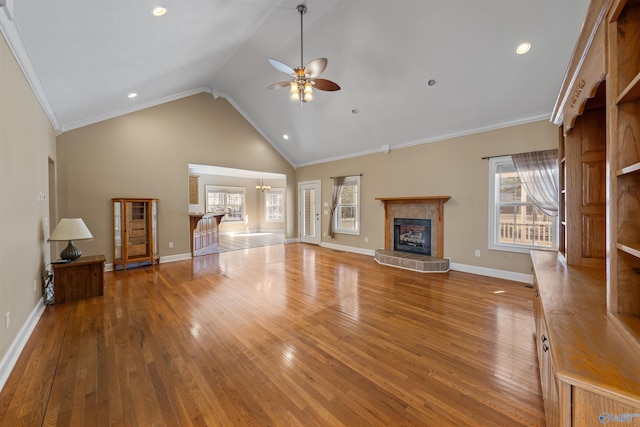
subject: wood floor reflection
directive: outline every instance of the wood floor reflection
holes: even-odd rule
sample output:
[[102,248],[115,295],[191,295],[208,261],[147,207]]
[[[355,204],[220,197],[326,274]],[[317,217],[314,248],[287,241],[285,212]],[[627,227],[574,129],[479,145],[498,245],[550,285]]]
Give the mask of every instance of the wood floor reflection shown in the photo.
[[245,426],[379,426],[394,425],[437,426],[544,426],[533,336],[532,291],[522,284],[461,273],[424,274],[377,265],[371,257],[300,244],[285,244],[204,256],[189,260],[105,274],[105,296],[47,308],[0,395],[0,425]]

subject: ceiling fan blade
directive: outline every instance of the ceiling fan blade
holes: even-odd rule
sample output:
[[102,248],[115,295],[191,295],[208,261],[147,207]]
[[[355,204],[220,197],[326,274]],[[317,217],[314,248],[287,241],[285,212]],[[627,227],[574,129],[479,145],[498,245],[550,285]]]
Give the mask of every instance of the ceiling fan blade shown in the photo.
[[291,83],[290,81],[282,81],[284,82],[280,82],[272,84],[265,89],[277,89],[287,87],[289,87]]
[[326,68],[328,61],[326,58],[319,58],[312,61],[305,66],[305,74],[308,74],[311,79],[321,74]]
[[271,65],[279,71],[291,75],[295,75],[295,71],[292,68],[285,64],[277,60],[270,58],[268,60]]
[[329,80],[323,79],[314,79],[313,82],[314,88],[324,91],[336,91],[341,89],[339,85]]

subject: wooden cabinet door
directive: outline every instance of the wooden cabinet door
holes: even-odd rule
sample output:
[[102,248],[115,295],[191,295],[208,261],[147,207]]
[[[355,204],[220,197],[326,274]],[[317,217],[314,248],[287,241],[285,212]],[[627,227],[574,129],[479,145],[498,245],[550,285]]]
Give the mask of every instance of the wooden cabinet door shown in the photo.
[[603,267],[606,254],[606,138],[606,120],[604,108],[594,108],[583,113],[576,121],[575,129],[566,136],[565,150],[566,162],[566,226],[567,238],[566,256],[568,264],[587,267]]
[[199,202],[199,177],[194,175],[190,175],[192,176],[189,176],[189,203],[192,204],[198,204]]

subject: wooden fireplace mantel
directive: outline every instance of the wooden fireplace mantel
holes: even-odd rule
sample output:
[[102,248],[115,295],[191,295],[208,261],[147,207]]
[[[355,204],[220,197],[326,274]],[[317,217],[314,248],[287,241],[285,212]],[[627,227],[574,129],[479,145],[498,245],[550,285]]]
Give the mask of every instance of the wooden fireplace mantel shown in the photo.
[[443,246],[444,244],[444,205],[452,196],[406,196],[402,197],[378,197],[374,199],[384,202],[385,214],[385,250],[392,250],[391,246],[390,225],[390,205],[405,204],[435,204],[437,213],[436,230],[436,251],[435,256],[442,258],[444,254]]

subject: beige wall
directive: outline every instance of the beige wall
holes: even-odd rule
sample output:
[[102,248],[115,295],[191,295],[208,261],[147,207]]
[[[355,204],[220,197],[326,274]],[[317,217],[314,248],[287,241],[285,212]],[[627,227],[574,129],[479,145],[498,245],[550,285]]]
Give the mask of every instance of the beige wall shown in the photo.
[[[295,199],[295,170],[226,100],[219,98],[215,100],[209,94],[200,94],[63,133],[57,139],[60,216],[82,217],[95,237],[93,241],[76,242],[84,254],[105,254],[108,262],[112,262],[111,197],[153,197],[159,199],[159,240],[161,257],[190,253],[189,239],[188,164],[192,163],[286,174],[290,201]],[[295,237],[295,203],[289,203],[287,215],[289,219],[285,233],[288,238]],[[173,242],[173,249],[168,247],[168,242]]]
[[[392,151],[388,154],[375,154],[299,168],[297,172],[297,181],[321,179],[322,185],[322,202],[330,202],[332,190],[331,176],[345,175],[362,173],[361,182],[361,232],[359,236],[338,234],[332,239],[326,236],[329,215],[322,214],[322,242],[372,250],[384,247],[384,208],[382,203],[373,199],[379,197],[448,195],[452,198],[445,205],[445,231],[444,254],[455,263],[527,274],[531,274],[531,264],[529,255],[502,251],[488,250],[488,162],[481,157],[547,149],[557,148],[557,127],[546,121],[536,122]],[[474,256],[475,249],[482,251],[479,258]]]
[[[48,243],[49,229],[48,223],[49,205],[48,177],[49,159],[55,160],[55,133],[2,35],[0,37],[0,241],[0,361],[4,357],[43,295],[40,277],[40,272],[50,260]],[[5,315],[10,312],[10,327],[5,329]],[[39,197],[40,192],[44,194],[44,201]]]

